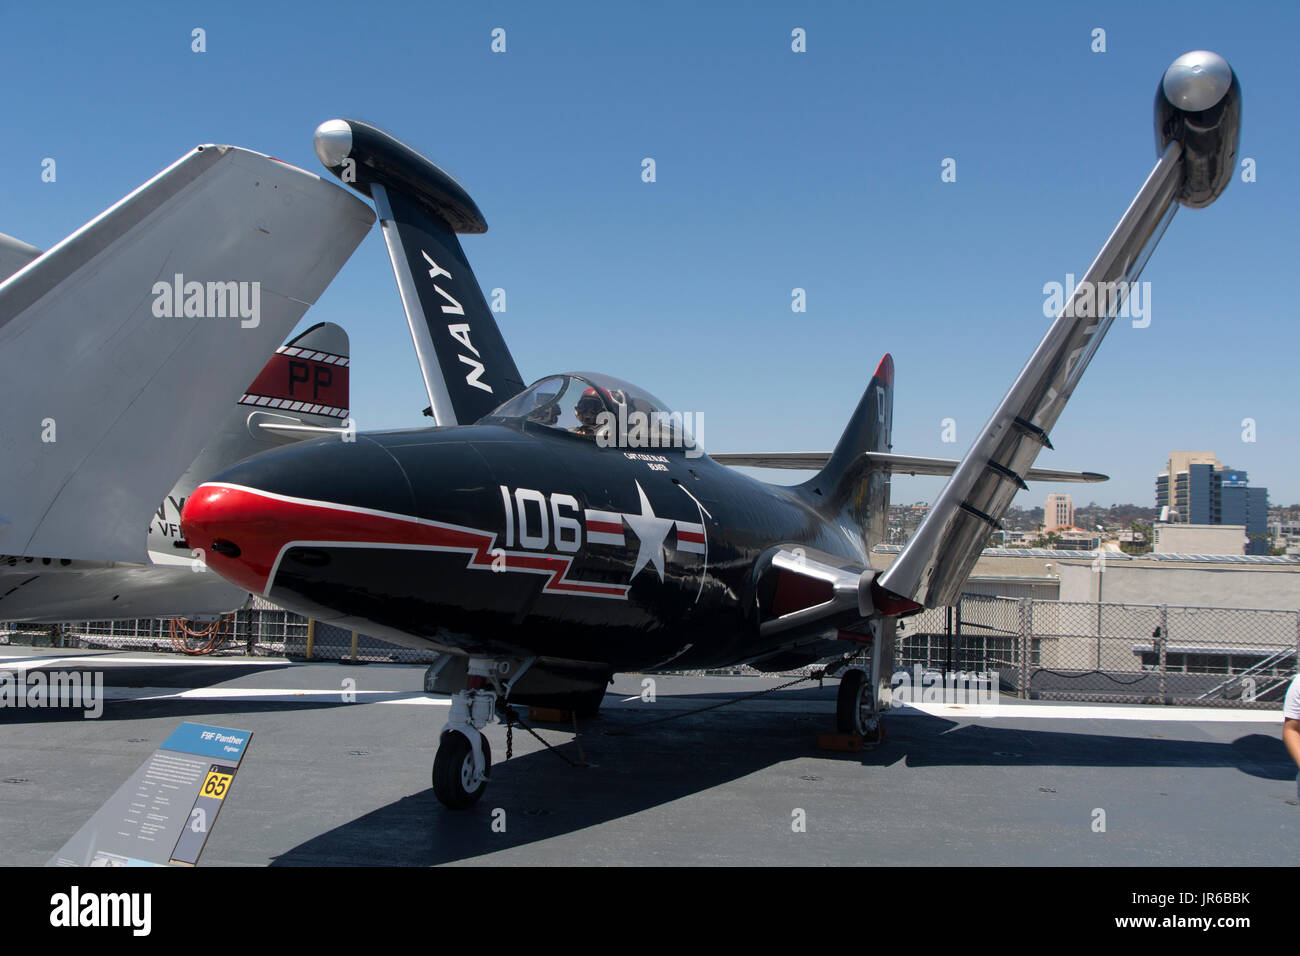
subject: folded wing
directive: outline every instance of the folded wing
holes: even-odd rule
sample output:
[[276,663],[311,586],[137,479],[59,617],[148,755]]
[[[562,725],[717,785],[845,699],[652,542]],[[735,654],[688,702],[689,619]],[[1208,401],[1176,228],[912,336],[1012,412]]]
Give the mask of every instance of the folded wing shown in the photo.
[[158,502],[191,462],[271,353],[322,292],[367,232],[375,216],[365,204],[330,182],[252,151],[226,146],[198,147],[0,285],[0,502],[0,553],[103,560],[145,561],[145,531]]

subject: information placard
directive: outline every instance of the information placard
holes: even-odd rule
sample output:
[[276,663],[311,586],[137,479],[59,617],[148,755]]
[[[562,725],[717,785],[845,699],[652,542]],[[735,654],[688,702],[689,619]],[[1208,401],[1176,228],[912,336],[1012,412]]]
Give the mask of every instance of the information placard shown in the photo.
[[181,724],[47,864],[54,866],[126,866],[195,865],[229,792],[252,736],[252,732],[185,722]]

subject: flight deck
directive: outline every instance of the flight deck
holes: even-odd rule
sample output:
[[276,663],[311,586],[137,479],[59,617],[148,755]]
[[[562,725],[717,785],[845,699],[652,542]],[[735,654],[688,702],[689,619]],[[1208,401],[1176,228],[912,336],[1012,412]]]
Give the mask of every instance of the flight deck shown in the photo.
[[199,865],[669,864],[674,865],[1292,865],[1300,848],[1296,772],[1281,743],[1281,711],[1053,703],[999,698],[993,704],[901,706],[886,714],[884,743],[857,753],[820,752],[815,743],[834,715],[837,681],[809,682],[699,713],[687,713],[775,687],[789,678],[737,676],[620,675],[609,688],[598,718],[573,724],[534,723],[555,754],[516,725],[508,761],[505,725],[485,729],[494,757],[488,790],[474,808],[456,813],[440,805],[431,788],[429,768],[451,701],[423,692],[423,667],[232,657],[179,660],[172,654],[0,647],[0,670],[102,672],[103,714],[93,720],[70,708],[0,708],[0,828],[6,835],[2,865],[44,865],[151,753],[183,720],[250,729],[255,736]]

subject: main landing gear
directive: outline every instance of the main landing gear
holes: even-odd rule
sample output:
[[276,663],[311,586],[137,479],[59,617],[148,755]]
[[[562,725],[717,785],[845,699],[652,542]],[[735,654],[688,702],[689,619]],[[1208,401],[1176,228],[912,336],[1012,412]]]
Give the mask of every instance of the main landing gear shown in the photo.
[[453,694],[448,721],[442,732],[432,770],[432,785],[436,798],[450,809],[468,809],[481,798],[489,782],[492,758],[489,742],[481,731],[496,718],[497,702],[506,698],[511,686],[532,662],[472,658],[469,662],[465,689]]
[[866,671],[859,669],[850,669],[842,675],[838,689],[836,713],[837,731],[841,734],[857,735],[867,742],[878,742],[882,737],[883,730],[873,691],[873,683]]
[[869,633],[862,631],[841,631],[841,638],[864,646],[855,654],[827,668],[827,676],[839,672],[840,679],[836,707],[836,730],[841,739],[837,744],[845,744],[851,738],[854,750],[864,744],[872,745],[881,743],[886,733],[881,714],[890,707],[897,623],[894,618],[877,618],[871,622]]

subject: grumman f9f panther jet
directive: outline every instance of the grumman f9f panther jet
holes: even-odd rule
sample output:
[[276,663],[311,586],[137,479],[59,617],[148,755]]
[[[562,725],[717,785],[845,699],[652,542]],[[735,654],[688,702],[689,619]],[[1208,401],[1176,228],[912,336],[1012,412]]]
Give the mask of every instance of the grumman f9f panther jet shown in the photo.
[[[843,670],[838,708],[841,730],[868,734],[889,702],[894,626],[898,617],[953,602],[1015,493],[1035,478],[1063,479],[1032,467],[1068,399],[1178,206],[1205,207],[1223,192],[1234,169],[1241,117],[1240,84],[1224,59],[1204,51],[1181,56],[1164,74],[1155,96],[1157,163],[1090,268],[961,462],[896,456],[890,449],[894,363],[885,355],[832,453],[794,456],[739,455],[724,462],[820,468],[803,484],[782,487],[755,480],[693,450],[667,406],[648,391],[607,375],[581,372],[550,375],[526,388],[466,260],[456,234],[485,232],[486,222],[466,192],[436,165],[363,122],[335,120],[318,127],[314,147],[325,166],[375,203],[438,427],[362,435],[352,445],[325,438],[258,455],[200,486],[183,509],[183,534],[226,579],[300,613],[404,644],[443,651],[431,690],[455,694],[432,771],[435,795],[453,809],[472,805],[485,790],[492,758],[482,730],[505,703],[549,701],[594,710],[612,673],[746,664],[772,670],[828,659],[871,661]],[[935,505],[892,566],[873,571],[868,554],[885,536],[890,478],[893,470],[952,474]]]

